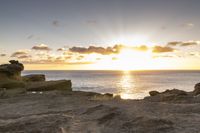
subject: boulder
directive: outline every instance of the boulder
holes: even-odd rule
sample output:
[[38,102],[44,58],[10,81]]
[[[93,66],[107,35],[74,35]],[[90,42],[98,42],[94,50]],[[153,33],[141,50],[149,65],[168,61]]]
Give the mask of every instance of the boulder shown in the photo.
[[32,82],[41,81],[45,81],[45,75],[41,74],[33,74],[29,75],[26,75],[22,77],[22,80],[26,82]]
[[163,92],[162,93],[166,95],[175,95],[179,96],[184,95],[182,96],[187,95],[187,92],[183,91],[184,90],[173,89],[171,90],[167,90]]
[[195,95],[195,96],[200,94],[200,83],[197,83],[194,87],[193,95]]
[[11,79],[17,80],[21,80],[21,71],[25,70],[24,69],[24,68],[23,64],[19,63],[18,61],[13,60],[9,61],[10,63],[11,64],[6,64],[0,65],[0,80]]
[[150,96],[149,97],[145,97],[145,100],[152,101],[160,102],[171,101],[169,102],[181,101],[185,100],[191,97],[187,92],[181,90],[175,89],[171,89],[173,90],[167,90],[163,92],[160,92],[160,93],[156,91],[153,91],[149,92]]
[[149,94],[151,96],[155,96],[159,94],[161,94],[157,91],[150,91]]
[[72,85],[71,80],[58,80],[56,81],[47,81],[41,82],[43,81],[33,82],[28,82],[26,86],[27,91],[44,91],[59,90],[72,91]]

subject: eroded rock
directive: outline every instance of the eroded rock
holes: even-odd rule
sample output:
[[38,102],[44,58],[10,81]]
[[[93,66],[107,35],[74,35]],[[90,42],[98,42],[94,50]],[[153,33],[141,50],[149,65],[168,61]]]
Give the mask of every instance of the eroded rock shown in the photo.
[[55,81],[51,81],[37,82],[31,82],[27,83],[26,87],[27,89],[27,91],[46,91],[57,90],[61,90],[72,91],[72,85],[71,80],[59,80]]
[[161,94],[157,91],[151,91],[149,92],[150,96],[155,96],[159,94]]
[[200,83],[198,83],[194,86],[194,90],[193,93],[195,96],[200,94]]
[[0,88],[12,89],[17,88],[25,88],[25,83],[23,81],[13,80],[3,80],[5,81],[1,81],[0,84]]
[[169,101],[173,102],[178,101],[188,100],[189,99],[193,97],[188,93],[182,90],[174,89],[170,90],[167,90],[163,92],[160,92],[160,93],[156,91],[153,91],[149,92],[150,96],[149,97],[145,97],[145,100],[152,101],[160,102]]
[[28,82],[32,82],[41,81],[45,81],[45,75],[41,74],[30,74],[32,75],[28,75],[22,76],[23,81]]
[[18,62],[19,61],[12,60],[8,62],[10,62],[10,64],[6,64],[0,65],[0,80],[11,79],[17,80],[21,80],[21,71],[25,70],[24,69],[24,68],[23,64]]

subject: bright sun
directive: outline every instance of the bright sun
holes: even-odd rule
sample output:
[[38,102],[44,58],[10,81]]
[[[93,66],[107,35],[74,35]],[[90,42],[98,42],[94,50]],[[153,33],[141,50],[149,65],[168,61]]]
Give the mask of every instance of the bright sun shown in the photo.
[[117,57],[113,60],[110,60],[110,58],[105,58],[99,61],[92,66],[91,67],[93,68],[105,70],[122,70],[126,71],[131,70],[143,70],[148,69],[153,67],[151,66],[155,66],[154,65],[151,53],[150,51],[138,51],[133,49],[127,48],[123,48],[119,51],[121,52],[114,57]]
[[151,57],[150,53],[147,51],[143,52],[145,51],[136,51],[131,49],[125,48],[123,49],[122,49],[118,56],[118,64],[120,69],[123,70],[134,70],[144,68],[144,66],[150,65]]

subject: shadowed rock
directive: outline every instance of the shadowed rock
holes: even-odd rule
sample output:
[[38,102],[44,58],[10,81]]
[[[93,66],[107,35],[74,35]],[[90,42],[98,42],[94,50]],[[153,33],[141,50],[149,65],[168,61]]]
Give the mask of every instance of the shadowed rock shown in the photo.
[[161,94],[157,91],[151,91],[149,92],[150,96],[155,96],[159,94]]
[[125,123],[122,126],[122,130],[123,128],[125,132],[135,132],[148,133],[146,132],[151,133],[156,133],[160,132],[164,133],[173,132],[174,128],[173,125],[174,125],[172,121],[159,118],[145,117],[136,117],[136,118],[130,121]]
[[42,91],[59,90],[63,90],[72,91],[72,85],[71,80],[67,80],[49,81],[45,81],[45,75],[41,74],[37,74],[27,75],[22,77],[20,72],[24,70],[24,68],[23,64],[19,63],[18,61],[12,60],[11,59],[10,64],[6,64],[0,65],[0,87],[2,91],[0,92],[3,96],[6,92],[6,94],[11,94],[7,92],[10,92],[14,94],[18,94],[18,92],[26,92],[23,90],[32,91]]
[[171,102],[175,101],[186,100],[189,98],[192,98],[192,96],[188,93],[182,90],[174,89],[170,90],[167,90],[163,92],[152,91],[148,93],[151,95],[149,97],[145,97],[145,100],[152,101],[160,102],[167,101],[173,101]]
[[25,70],[24,69],[24,68],[23,64],[19,63],[18,61],[13,60],[9,61],[10,63],[11,64],[6,64],[0,65],[0,80],[11,79],[17,80],[21,80],[21,71]]
[[45,75],[41,74],[32,74],[30,75],[26,75],[22,77],[23,81],[28,82],[32,82],[41,81],[45,81]]
[[12,89],[17,88],[25,88],[25,83],[21,81],[13,80],[4,80],[6,81],[1,81],[0,84],[0,88]]
[[27,87],[26,85],[27,91],[44,91],[59,90],[63,90],[72,91],[72,85],[71,80],[56,80],[58,81],[53,81],[37,82],[31,82],[27,83]]
[[184,90],[173,89],[171,90],[167,90],[163,92],[163,94],[174,95],[183,95],[183,96],[187,95],[187,92],[183,91]]
[[108,114],[107,114],[101,118],[98,119],[98,124],[103,124],[107,122],[108,121],[110,121],[115,118],[115,116],[119,115],[118,112],[112,112]]
[[193,93],[195,96],[200,94],[200,83],[198,83],[194,86],[194,90]]

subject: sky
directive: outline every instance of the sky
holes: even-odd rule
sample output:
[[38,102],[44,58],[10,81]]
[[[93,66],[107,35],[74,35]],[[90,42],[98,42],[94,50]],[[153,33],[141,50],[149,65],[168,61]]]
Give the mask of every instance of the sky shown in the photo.
[[89,70],[98,69],[104,70],[127,69],[135,70],[142,69],[200,69],[199,37],[200,33],[200,0],[0,0],[0,63],[5,63],[11,59],[15,59],[24,63],[27,70],[42,69],[56,69],[60,70],[77,69],[85,69]]

